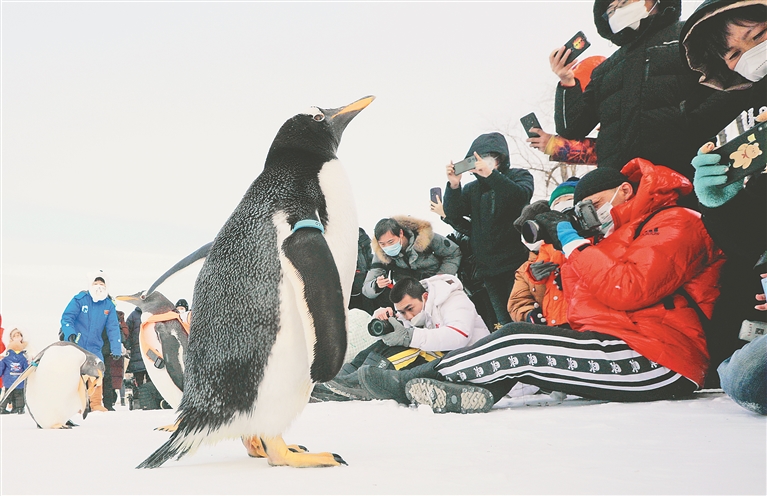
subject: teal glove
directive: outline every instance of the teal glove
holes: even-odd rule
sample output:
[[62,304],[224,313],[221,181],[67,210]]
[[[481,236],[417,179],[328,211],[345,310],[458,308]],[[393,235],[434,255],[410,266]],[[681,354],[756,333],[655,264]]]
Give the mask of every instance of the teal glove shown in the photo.
[[571,242],[577,240],[583,240],[584,238],[578,234],[570,222],[561,222],[557,224],[557,235],[562,246],[566,245]]
[[409,346],[412,340],[413,330],[412,328],[405,328],[403,324],[394,317],[390,317],[388,320],[394,328],[394,332],[382,336],[382,341],[388,346]]
[[693,183],[695,192],[701,204],[706,207],[711,208],[719,207],[731,199],[743,188],[743,183],[739,181],[730,185],[723,186],[727,179],[726,173],[730,166],[720,164],[721,156],[715,153],[705,154],[699,154],[690,161],[695,169],[695,173]]

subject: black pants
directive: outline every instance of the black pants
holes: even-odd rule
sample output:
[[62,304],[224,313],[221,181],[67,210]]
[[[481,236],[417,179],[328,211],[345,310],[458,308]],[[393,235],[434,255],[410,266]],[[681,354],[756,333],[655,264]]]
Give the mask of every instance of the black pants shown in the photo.
[[558,391],[587,398],[610,401],[652,401],[689,395],[698,388],[695,383],[663,366],[649,360],[630,348],[623,340],[596,332],[581,332],[568,329],[524,323],[512,323],[487,336],[468,348],[453,351],[444,356],[436,367],[437,372],[450,382],[470,382],[490,389],[497,401],[517,382],[534,385],[549,391]]
[[[0,414],[11,413],[23,413],[25,406],[25,400],[24,391],[23,387],[16,387],[9,395],[0,405]],[[13,406],[11,412],[6,410],[9,403]]]
[[513,285],[515,278],[515,271],[510,271],[488,277],[482,279],[495,314],[498,323],[502,325],[510,323],[511,319],[507,309],[508,301]]

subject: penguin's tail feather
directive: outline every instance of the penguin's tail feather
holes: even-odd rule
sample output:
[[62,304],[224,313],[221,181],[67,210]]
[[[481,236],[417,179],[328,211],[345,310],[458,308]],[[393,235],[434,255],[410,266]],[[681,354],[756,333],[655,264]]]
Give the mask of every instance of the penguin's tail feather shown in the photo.
[[185,442],[176,438],[176,436],[172,436],[171,438],[153,453],[149,457],[136,467],[137,469],[152,468],[157,468],[172,458],[179,459],[198,447],[201,441],[193,442]]

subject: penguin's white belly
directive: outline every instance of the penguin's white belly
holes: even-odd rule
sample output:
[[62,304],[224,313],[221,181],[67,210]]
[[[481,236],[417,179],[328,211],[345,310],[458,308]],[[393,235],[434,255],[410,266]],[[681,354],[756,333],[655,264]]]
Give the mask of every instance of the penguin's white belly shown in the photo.
[[284,276],[279,284],[280,304],[280,328],[268,359],[262,379],[258,386],[258,395],[251,411],[248,415],[238,415],[228,427],[222,427],[223,437],[235,437],[245,435],[277,436],[284,432],[306,405],[313,386],[310,377],[311,360],[307,348],[304,326],[296,300],[296,293],[290,282]]
[[154,384],[157,390],[173,409],[176,409],[180,404],[183,392],[177,387],[167,372],[167,367],[160,369],[154,366],[154,362],[149,359],[142,348],[142,359],[149,377]]
[[49,348],[40,360],[36,370],[27,378],[26,391],[26,401],[27,407],[37,423],[43,428],[50,428],[55,425],[64,423],[84,407],[78,389],[82,383],[80,368],[85,360],[85,355],[75,347],[67,346]]
[[353,190],[343,166],[339,160],[334,160],[325,164],[319,174],[319,183],[325,198],[328,217],[328,223],[326,227],[325,238],[336,264],[338,270],[344,297],[345,306],[348,306],[356,267],[357,255],[358,223],[354,198],[352,194]]

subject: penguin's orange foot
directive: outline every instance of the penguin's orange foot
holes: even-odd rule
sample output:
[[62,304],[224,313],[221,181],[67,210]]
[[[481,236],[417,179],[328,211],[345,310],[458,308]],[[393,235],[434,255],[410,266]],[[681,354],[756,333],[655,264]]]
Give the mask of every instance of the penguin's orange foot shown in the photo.
[[155,428],[154,430],[158,431],[169,432],[174,432],[177,430],[179,421],[178,423],[178,421],[175,423],[170,425],[166,425]]
[[270,465],[277,466],[290,466],[299,468],[314,467],[325,467],[347,465],[347,464],[340,455],[326,452],[322,453],[307,453],[304,448],[299,446],[300,450],[287,446],[281,436],[271,438],[261,438],[261,444],[265,451]]
[[[250,457],[259,458],[266,458],[267,454],[259,437],[257,436],[253,436],[251,437],[241,437],[242,441]],[[299,445],[289,445],[287,447],[289,451],[296,453],[302,453],[309,451],[306,447]]]

